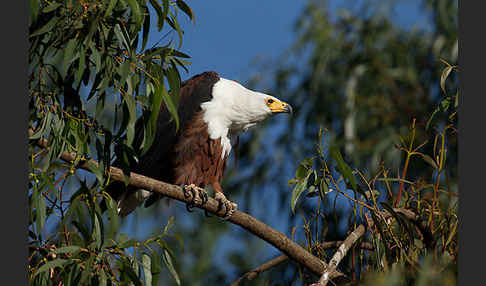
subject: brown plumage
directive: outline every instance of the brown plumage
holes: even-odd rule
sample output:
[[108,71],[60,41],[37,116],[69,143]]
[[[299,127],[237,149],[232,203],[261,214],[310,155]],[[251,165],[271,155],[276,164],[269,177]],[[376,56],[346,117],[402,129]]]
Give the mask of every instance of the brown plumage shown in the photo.
[[[153,143],[147,152],[139,158],[139,163],[132,163],[130,167],[131,171],[169,183],[180,185],[190,185],[189,189],[193,192],[193,200],[202,194],[203,199],[205,191],[197,188],[204,188],[210,185],[215,193],[215,197],[224,207],[226,214],[231,215],[237,205],[228,201],[223,194],[221,183],[226,165],[227,157],[231,149],[230,136],[236,136],[270,115],[278,113],[291,113],[292,109],[287,103],[281,101],[274,97],[247,89],[235,81],[220,78],[216,72],[206,72],[195,76],[181,84],[178,96],[179,100],[178,113],[180,128],[176,131],[176,126],[169,111],[163,103],[158,119]],[[118,203],[119,214],[123,216],[128,214],[144,201],[146,207],[160,199],[160,195],[131,187],[126,188],[122,182],[114,182],[106,189]],[[143,120],[138,120],[135,127],[135,138],[133,146],[138,151],[141,147],[144,136]],[[118,167],[121,163],[116,160],[113,165]]]
[[[155,138],[151,147],[144,155],[139,158],[140,163],[131,166],[132,171],[166,182],[178,185],[183,184],[187,185],[192,184],[202,188],[211,185],[216,192],[222,192],[221,182],[226,164],[227,155],[222,158],[222,150],[221,139],[213,140],[209,138],[207,124],[202,120],[203,112],[200,107],[201,103],[212,100],[210,88],[219,80],[219,75],[215,72],[206,72],[195,76],[181,84],[178,113],[180,122],[180,129],[176,132],[175,123],[170,120],[171,116],[164,103],[160,111]],[[118,202],[122,197],[123,193],[127,192],[125,196],[129,196],[137,190],[132,187],[125,188],[121,182],[114,182],[108,187],[108,191]],[[136,125],[134,147],[139,148],[143,139],[143,123],[140,119]],[[159,194],[153,193],[144,204],[148,207],[161,198]],[[121,214],[126,215],[134,209]],[[118,165],[117,160],[113,165]]]

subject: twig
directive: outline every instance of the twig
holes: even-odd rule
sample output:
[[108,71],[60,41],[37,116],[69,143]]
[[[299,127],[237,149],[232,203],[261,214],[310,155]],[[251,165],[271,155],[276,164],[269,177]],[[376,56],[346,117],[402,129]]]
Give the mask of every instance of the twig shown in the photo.
[[[279,256],[270,260],[248,272],[244,274],[229,286],[236,286],[245,279],[248,280],[252,280],[256,278],[259,274],[268,270],[288,260],[288,256],[284,255]],[[324,242],[317,245],[323,249],[334,248],[338,247],[343,244],[343,241],[331,241],[329,242]],[[359,247],[368,250],[373,251],[374,249],[372,244],[367,242],[362,242]]]
[[[283,233],[272,228],[251,216],[241,211],[236,210],[233,214],[227,221],[236,224],[269,243],[281,251],[286,255],[315,274],[320,275],[328,268],[326,263],[322,261],[288,238]],[[130,185],[136,187],[158,193],[170,198],[186,203],[190,203],[190,198],[186,198],[181,187],[176,185],[170,184],[131,172],[130,175]],[[207,202],[203,205],[195,207],[205,210],[213,214],[218,215],[218,202],[212,198],[208,198]],[[122,170],[115,167],[110,167],[110,178],[113,180],[124,182],[125,178]],[[98,167],[96,160],[83,160],[77,167],[89,171],[88,162]],[[65,152],[61,154],[61,158],[68,162],[74,161],[76,157],[74,153]],[[41,147],[47,147],[47,140],[40,138],[36,143]],[[340,272],[334,270],[330,277],[335,278],[345,276]],[[34,132],[29,129],[29,136]]]
[[231,286],[235,286],[239,285],[239,283],[245,279],[248,280],[252,280],[258,276],[259,274],[272,268],[288,260],[288,256],[284,255],[281,255],[261,265],[246,273],[239,278],[230,285]]
[[327,269],[322,275],[318,282],[310,285],[311,286],[326,286],[331,278],[331,273],[333,273],[340,262],[345,256],[347,252],[360,237],[365,233],[365,229],[364,225],[361,225],[351,233],[341,245],[336,252],[330,261]]

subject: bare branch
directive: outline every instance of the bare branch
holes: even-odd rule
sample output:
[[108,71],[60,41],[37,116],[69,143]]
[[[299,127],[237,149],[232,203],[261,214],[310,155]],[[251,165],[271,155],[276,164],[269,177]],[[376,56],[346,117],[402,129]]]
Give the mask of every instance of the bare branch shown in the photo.
[[321,277],[317,283],[311,284],[311,286],[326,286],[329,281],[332,277],[329,275],[336,270],[336,268],[340,262],[345,256],[347,252],[360,237],[365,233],[365,229],[364,225],[360,225],[359,227],[352,232],[340,246],[330,261],[327,270],[323,273]]
[[[326,263],[322,261],[294,242],[288,238],[283,233],[268,226],[262,222],[247,214],[237,210],[233,214],[228,221],[241,227],[269,243],[281,251],[286,255],[315,274],[320,275],[328,268]],[[170,184],[131,172],[130,175],[130,185],[161,194],[167,197],[186,203],[190,203],[190,198],[185,197],[181,187],[176,185]],[[218,203],[215,199],[209,198],[204,205],[197,207],[217,215]],[[125,178],[122,170],[115,167],[110,167],[110,179],[124,182]],[[74,153],[63,152],[61,156],[62,159],[68,162],[73,162],[76,157]],[[94,160],[85,160],[76,167],[91,171],[88,167],[88,162],[98,166],[98,163]],[[47,147],[47,139],[40,139],[36,144],[41,147]],[[339,277],[345,275],[335,270],[330,277]],[[29,130],[30,136],[33,130]]]
[[[243,275],[231,284],[231,286],[235,286],[239,285],[239,283],[245,279],[248,280],[252,280],[256,278],[259,274],[268,270],[288,260],[288,256],[284,255],[279,256],[270,260],[248,272]],[[319,243],[319,247],[325,249],[338,247],[343,244],[343,241],[332,241],[328,242]],[[374,249],[371,243],[364,242],[359,245],[360,248],[372,251]]]

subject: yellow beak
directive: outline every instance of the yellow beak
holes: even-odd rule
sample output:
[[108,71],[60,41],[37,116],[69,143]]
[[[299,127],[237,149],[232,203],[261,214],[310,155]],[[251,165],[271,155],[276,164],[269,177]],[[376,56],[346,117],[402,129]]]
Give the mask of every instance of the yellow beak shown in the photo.
[[285,102],[277,100],[274,100],[270,105],[269,103],[269,107],[272,113],[287,113],[292,114],[293,112],[291,105]]

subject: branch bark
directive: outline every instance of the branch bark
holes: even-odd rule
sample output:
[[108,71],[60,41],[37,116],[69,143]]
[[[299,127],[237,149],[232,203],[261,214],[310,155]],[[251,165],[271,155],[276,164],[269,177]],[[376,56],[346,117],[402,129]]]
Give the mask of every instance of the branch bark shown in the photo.
[[330,279],[331,279],[330,274],[336,270],[336,268],[340,262],[345,256],[348,251],[361,236],[365,233],[365,229],[364,225],[361,225],[351,233],[341,245],[336,252],[330,261],[328,265],[328,269],[324,272],[318,282],[310,285],[311,286],[326,286]]
[[[275,258],[270,260],[248,272],[244,274],[229,286],[237,286],[245,279],[250,281],[256,278],[259,274],[264,272],[287,261],[289,258],[285,255],[280,255]],[[343,241],[331,241],[329,242],[324,242],[320,244],[320,247],[325,248],[323,249],[338,247],[343,244]],[[373,251],[374,249],[371,243],[364,242],[358,247],[368,250]]]
[[[326,263],[322,261],[288,238],[283,233],[272,228],[253,217],[243,212],[236,210],[228,221],[241,227],[269,243],[281,251],[290,258],[303,266],[315,274],[320,275],[328,268]],[[189,203],[191,198],[185,198],[181,187],[176,185],[170,184],[131,172],[130,175],[130,185],[161,194],[168,197],[182,202]],[[208,198],[208,201],[203,205],[197,207],[217,215],[218,202],[212,198]],[[110,167],[110,179],[118,181],[125,181],[124,175],[121,169],[114,167]],[[89,171],[88,162],[98,166],[98,162],[94,160],[85,160],[76,167]],[[73,162],[76,154],[65,152],[60,156],[64,161]],[[44,148],[47,147],[47,139],[38,139],[37,145]],[[345,276],[340,271],[333,271],[329,277],[334,278]],[[32,130],[29,130],[29,135],[32,135]]]

